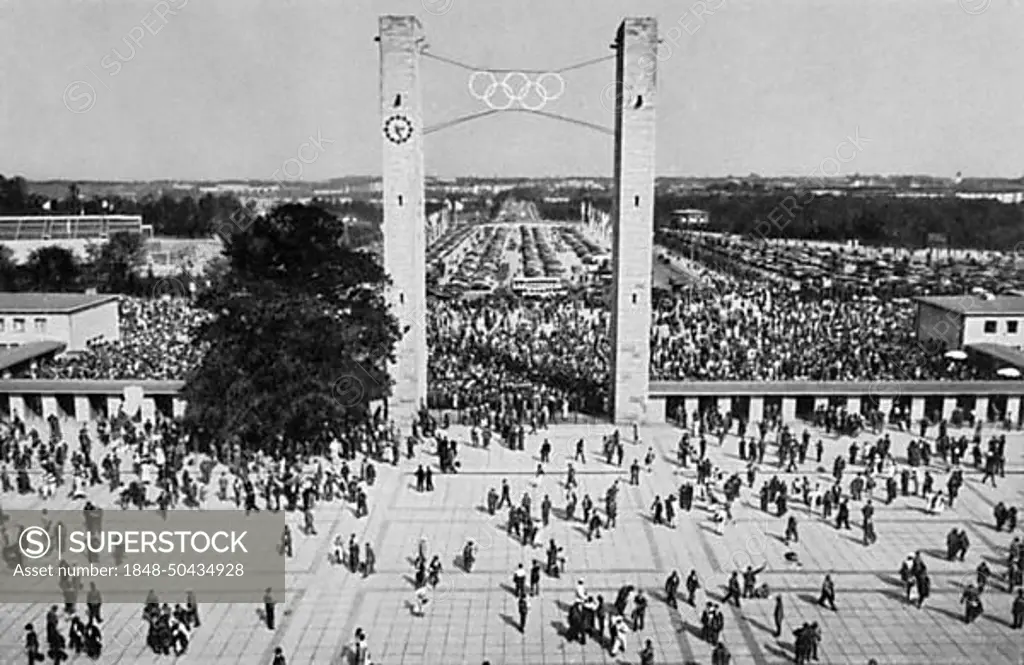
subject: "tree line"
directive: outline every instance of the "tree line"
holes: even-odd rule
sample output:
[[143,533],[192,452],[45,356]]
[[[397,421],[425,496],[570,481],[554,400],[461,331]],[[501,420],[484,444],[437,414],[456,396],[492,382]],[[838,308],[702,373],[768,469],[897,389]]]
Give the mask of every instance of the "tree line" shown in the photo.
[[689,208],[703,209],[709,212],[711,230],[737,234],[801,240],[842,241],[855,239],[865,244],[911,247],[924,247],[931,236],[942,236],[950,247],[981,249],[1010,249],[1024,240],[1024,206],[1006,204],[993,200],[968,200],[956,198],[914,199],[889,196],[816,196],[807,191],[742,196],[700,195],[659,197],[656,201],[656,223],[660,226],[670,226],[674,210]]
[[27,183],[22,177],[6,178],[0,174],[0,215],[99,215],[104,214],[141,215],[144,223],[152,226],[155,235],[195,238],[211,237],[228,220],[237,219],[245,206],[232,194],[217,195],[205,194],[198,198],[189,194],[177,197],[166,194],[145,196],[137,200],[110,194],[88,198],[83,196],[77,183],[70,184],[64,197],[56,200],[29,191]]
[[15,292],[81,292],[94,288],[97,292],[133,295],[161,295],[168,291],[167,282],[178,285],[173,291],[180,291],[183,296],[187,285],[195,278],[182,274],[171,279],[155,277],[151,272],[142,271],[146,258],[145,240],[139,234],[115,233],[106,243],[88,245],[84,259],[66,248],[58,245],[43,246],[31,252],[23,262],[18,262],[13,251],[8,246],[0,245],[0,291]]
[[[714,191],[684,194],[657,194],[655,201],[655,224],[660,227],[671,225],[675,209],[696,208],[709,211],[712,231],[801,240],[843,241],[856,239],[866,244],[922,247],[931,239],[943,239],[952,247],[983,249],[1007,249],[1024,242],[1024,205],[1011,205],[992,200],[969,200],[950,197],[927,199],[897,198],[891,195],[816,195],[807,191]],[[251,213],[234,195],[172,196],[168,194],[146,196],[137,201],[115,196],[83,198],[77,185],[71,184],[65,197],[57,202],[29,191],[25,179],[0,177],[0,215],[138,213],[157,235],[198,238],[219,234],[228,222]],[[611,195],[600,195],[580,189],[570,193],[567,201],[544,201],[545,193],[540,187],[519,187],[497,194],[490,203],[490,214],[494,215],[508,197],[535,201],[542,217],[558,220],[577,220],[583,200],[609,212],[612,207]],[[351,215],[363,221],[351,227],[349,242],[358,247],[380,241],[381,206],[368,200],[336,205],[320,204],[338,217]]]
[[[655,198],[655,225],[660,228],[672,226],[675,210],[694,208],[709,211],[711,231],[782,239],[836,241],[858,240],[864,244],[922,248],[931,240],[944,240],[950,247],[980,249],[1011,249],[1024,241],[1024,205],[1011,205],[994,200],[947,197],[927,199],[898,198],[892,195],[850,196],[816,195],[807,191],[794,190],[790,192],[717,192],[680,195],[660,193]],[[609,212],[613,207],[611,197],[577,193],[567,202],[544,202],[541,192],[521,187],[498,196],[494,209],[508,196],[535,200],[543,217],[556,220],[579,220],[580,203],[588,201],[598,208]]]

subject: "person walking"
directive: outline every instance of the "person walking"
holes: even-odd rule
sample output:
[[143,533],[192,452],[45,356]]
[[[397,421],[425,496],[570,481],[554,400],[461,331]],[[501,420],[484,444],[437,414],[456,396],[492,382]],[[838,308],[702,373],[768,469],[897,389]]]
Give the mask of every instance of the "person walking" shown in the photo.
[[784,610],[783,599],[781,594],[776,596],[773,614],[775,629],[775,637],[777,638],[781,637],[784,620]]
[[700,582],[695,569],[691,569],[686,580],[687,596],[687,603],[695,608],[696,597],[696,593],[700,588]]
[[526,588],[527,574],[522,563],[518,567],[513,574],[514,592],[517,597],[521,597],[526,595]]
[[1018,630],[1024,627],[1024,589],[1018,588],[1016,596],[1013,601],[1011,609],[1012,619],[1012,629]]
[[680,584],[680,577],[678,571],[674,570],[666,580],[665,587],[666,602],[670,607],[674,608],[678,607],[677,595]]
[[275,603],[272,594],[272,589],[268,587],[265,591],[264,599],[264,609],[266,626],[271,631],[275,631]]
[[923,573],[916,578],[916,583],[918,592],[918,596],[916,604],[919,609],[922,608],[924,603],[930,595],[931,585],[930,577],[927,573]]
[[818,605],[824,607],[827,603],[833,611],[837,611],[835,603],[835,589],[834,584],[829,574],[826,574],[822,584],[821,593],[818,600]]
[[640,665],[654,665],[654,650],[652,642],[649,638],[648,640],[646,640],[644,648],[639,652],[640,660]]
[[532,564],[530,572],[530,591],[529,596],[537,596],[540,594],[541,566],[539,561],[535,559]]
[[645,625],[645,618],[647,607],[647,599],[640,590],[635,594],[634,603],[634,609],[632,613],[632,628],[634,632],[638,632],[644,629]]
[[628,627],[625,619],[621,616],[617,616],[612,620],[614,638],[611,643],[610,649],[610,653],[613,658],[619,654],[625,652],[627,648],[626,639],[628,631]]
[[519,629],[521,633],[525,633],[525,628],[529,610],[529,600],[525,594],[520,596],[518,601],[519,623]]
[[731,575],[728,584],[728,590],[726,595],[722,602],[727,605],[731,600],[734,601],[736,607],[740,607],[741,591],[738,572],[734,571]]
[[426,585],[422,585],[417,587],[414,593],[414,601],[411,609],[413,614],[421,617],[425,615],[425,608],[428,602],[428,588]]
[[719,641],[714,648],[712,655],[712,665],[730,665],[731,661],[731,654],[723,642]]

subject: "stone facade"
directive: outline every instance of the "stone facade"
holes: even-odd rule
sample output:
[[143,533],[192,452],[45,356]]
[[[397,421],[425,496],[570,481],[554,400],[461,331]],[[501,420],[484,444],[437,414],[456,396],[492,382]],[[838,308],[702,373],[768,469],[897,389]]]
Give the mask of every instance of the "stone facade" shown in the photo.
[[615,204],[613,238],[614,283],[612,304],[613,310],[611,337],[611,381],[613,419],[617,422],[647,421],[656,414],[648,414],[651,303],[655,167],[656,81],[658,32],[656,18],[628,18],[621,24],[617,38],[615,137]]
[[390,405],[390,414],[398,420],[407,420],[426,399],[427,377],[425,232],[422,97],[419,79],[422,30],[418,20],[411,16],[381,16],[379,22],[381,101],[381,139],[383,143],[383,208],[384,266],[394,283],[388,300],[405,333],[396,350],[396,364],[389,369],[396,382]]

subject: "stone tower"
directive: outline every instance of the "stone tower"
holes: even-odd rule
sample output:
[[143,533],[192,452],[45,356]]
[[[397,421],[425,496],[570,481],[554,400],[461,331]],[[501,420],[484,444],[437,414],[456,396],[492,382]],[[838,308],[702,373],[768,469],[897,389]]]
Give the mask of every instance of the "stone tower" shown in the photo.
[[400,422],[408,420],[425,400],[427,384],[425,221],[422,98],[419,79],[422,42],[422,26],[414,16],[380,16],[379,21],[381,104],[381,136],[383,144],[383,244],[384,266],[393,282],[388,301],[405,334],[396,347],[396,364],[389,369],[396,382],[389,405],[389,415]]
[[614,273],[611,330],[611,402],[613,421],[618,422],[641,422],[647,419],[649,382],[653,229],[655,170],[656,81],[658,31],[656,18],[644,17],[623,20],[617,35],[614,177],[613,259]]

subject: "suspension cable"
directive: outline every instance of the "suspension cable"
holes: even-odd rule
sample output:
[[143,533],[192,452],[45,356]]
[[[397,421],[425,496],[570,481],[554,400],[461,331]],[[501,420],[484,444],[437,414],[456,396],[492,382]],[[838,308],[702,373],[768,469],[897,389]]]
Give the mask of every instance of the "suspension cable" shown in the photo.
[[441,123],[424,128],[424,134],[427,135],[467,122],[492,115],[502,111],[490,109],[485,111],[466,115]]
[[450,58],[434,54],[424,49],[422,56],[469,71],[483,71],[495,73],[510,73],[517,72],[538,74],[549,73],[555,73],[560,74],[579,69],[616,58],[614,54],[583,61],[553,70],[547,69],[526,68],[526,69],[480,67]]
[[424,128],[424,136],[471,121],[504,112],[514,112],[531,114],[576,125],[609,135],[614,135],[614,130],[604,126],[549,112],[519,108],[511,108],[507,109],[492,109],[462,116],[445,122]]
[[[468,122],[506,111],[529,113],[539,116],[572,124],[606,134],[613,135],[614,131],[607,127],[562,115],[536,110],[521,108],[510,108],[506,109],[492,109],[463,116],[425,128],[424,134],[430,134]],[[560,75],[564,73],[597,64],[615,58],[614,54],[583,61],[554,70],[530,69],[483,68],[423,50],[422,55],[427,58],[462,69],[473,72],[510,73],[517,72],[535,74],[551,73]]]

